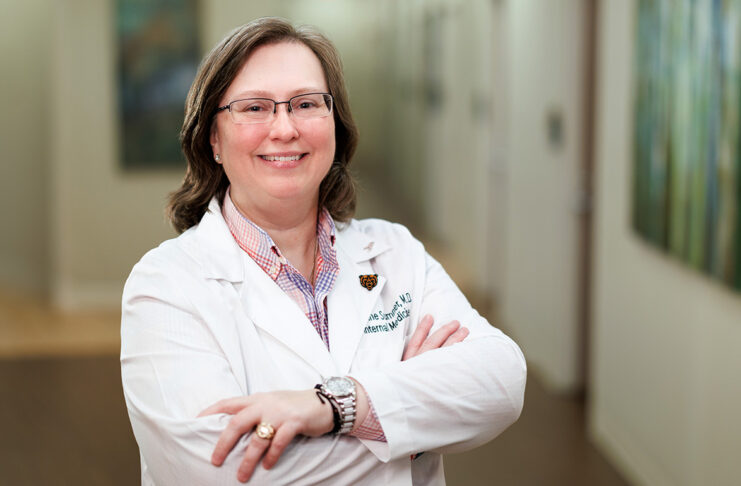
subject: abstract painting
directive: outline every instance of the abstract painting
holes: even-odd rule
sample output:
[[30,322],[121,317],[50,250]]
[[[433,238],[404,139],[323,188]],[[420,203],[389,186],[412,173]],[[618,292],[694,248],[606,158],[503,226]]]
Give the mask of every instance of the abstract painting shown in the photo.
[[118,42],[118,102],[120,118],[120,157],[124,168],[131,169],[182,167],[184,163],[178,140],[179,131],[183,121],[185,97],[196,72],[199,60],[199,44],[197,32],[197,0],[117,0],[116,18]]
[[638,0],[635,57],[634,158],[632,220],[634,228],[642,237],[695,268],[720,280],[737,291],[741,291],[741,0]]

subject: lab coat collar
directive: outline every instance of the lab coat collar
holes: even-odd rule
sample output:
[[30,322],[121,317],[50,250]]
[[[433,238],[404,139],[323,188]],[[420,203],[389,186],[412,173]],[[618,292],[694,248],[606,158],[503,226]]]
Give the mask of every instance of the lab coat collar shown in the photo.
[[329,336],[331,353],[340,374],[348,374],[356,353],[371,311],[380,299],[381,293],[386,283],[386,276],[377,274],[377,284],[370,291],[363,287],[360,280],[360,275],[376,274],[371,260],[391,248],[388,242],[381,238],[372,237],[362,231],[357,220],[346,224],[339,223],[336,241],[338,248],[338,260],[341,270],[332,293],[328,297]]
[[336,243],[343,251],[349,255],[353,262],[358,263],[367,261],[390,249],[390,245],[382,239],[372,237],[361,231],[358,221],[352,221],[349,223],[336,223],[337,229]]
[[[195,230],[197,236],[199,248],[205,261],[204,271],[207,278],[223,279],[233,282],[242,282],[244,278],[244,267],[235,263],[241,260],[243,251],[239,247],[231,233],[223,217],[220,204],[216,198],[212,198],[206,212]],[[368,261],[389,249],[390,245],[384,240],[372,237],[361,231],[356,220],[349,223],[337,223],[336,243],[349,257],[352,262],[357,263]]]
[[212,198],[207,210],[195,230],[197,239],[198,249],[204,261],[204,273],[206,278],[221,279],[233,282],[242,282],[244,278],[244,266],[238,263],[242,261],[242,251],[233,237],[221,212],[221,206],[216,198]]

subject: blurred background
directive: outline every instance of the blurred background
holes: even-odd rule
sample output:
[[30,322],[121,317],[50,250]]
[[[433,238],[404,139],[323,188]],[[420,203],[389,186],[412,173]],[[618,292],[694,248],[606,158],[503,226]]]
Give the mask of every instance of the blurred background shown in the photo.
[[[362,136],[353,165],[361,187],[358,216],[390,218],[408,225],[446,267],[477,308],[521,344],[530,368],[523,418],[491,444],[470,453],[445,457],[448,484],[541,484],[732,485],[741,477],[741,352],[741,293],[683,264],[640,238],[631,227],[635,51],[638,0],[202,0],[192,3],[192,34],[198,59],[231,29],[259,16],[277,15],[319,27],[335,42],[343,58],[353,112]],[[183,174],[182,161],[143,161],[126,155],[120,92],[124,79],[121,42],[123,0],[0,0],[0,355],[0,484],[138,484],[138,453],[126,415],[118,366],[120,295],[129,270],[147,250],[175,235],[162,214],[167,194],[178,186]],[[154,29],[152,39],[171,38]]]

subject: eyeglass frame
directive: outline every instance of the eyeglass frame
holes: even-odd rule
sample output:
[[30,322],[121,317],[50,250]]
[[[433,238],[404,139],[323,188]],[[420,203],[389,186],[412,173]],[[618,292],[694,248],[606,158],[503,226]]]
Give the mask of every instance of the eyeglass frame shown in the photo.
[[[274,107],[272,114],[276,115],[278,105],[283,104],[287,104],[287,113],[293,113],[293,110],[291,106],[291,101],[302,96],[315,95],[321,95],[329,97],[331,104],[329,112],[325,115],[313,118],[323,118],[332,114],[334,107],[334,98],[332,94],[324,92],[311,92],[307,93],[302,93],[294,96],[285,101],[278,101],[268,98],[261,97],[247,98],[243,98],[231,101],[225,105],[217,108],[215,113],[217,114],[225,110],[228,110],[233,121],[238,124],[256,124],[267,123],[271,118],[266,116],[265,120],[256,121],[251,123],[241,123],[234,121],[233,114],[231,108],[232,104],[242,101],[253,100],[273,101]],[[312,119],[311,117],[302,119]]]

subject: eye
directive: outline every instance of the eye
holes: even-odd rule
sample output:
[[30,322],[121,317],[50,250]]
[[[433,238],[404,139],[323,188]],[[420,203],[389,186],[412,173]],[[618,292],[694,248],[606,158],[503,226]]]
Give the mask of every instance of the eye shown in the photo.
[[314,109],[318,106],[316,101],[311,99],[300,99],[302,100],[297,100],[294,104],[294,108],[298,110]]
[[244,100],[234,103],[232,109],[237,112],[241,113],[250,114],[258,114],[272,111],[271,102],[267,100],[261,100],[254,99],[250,100]]

